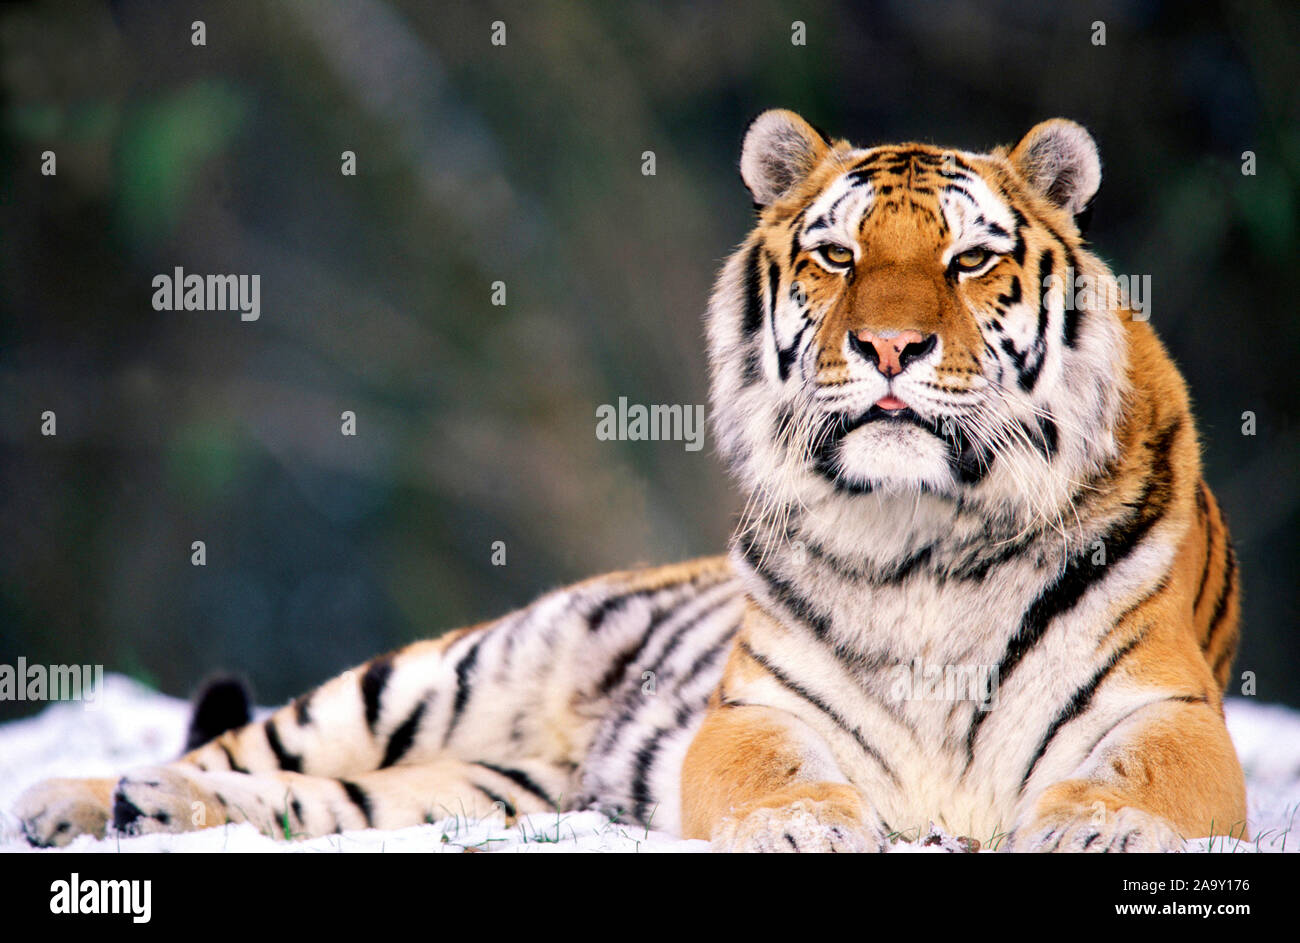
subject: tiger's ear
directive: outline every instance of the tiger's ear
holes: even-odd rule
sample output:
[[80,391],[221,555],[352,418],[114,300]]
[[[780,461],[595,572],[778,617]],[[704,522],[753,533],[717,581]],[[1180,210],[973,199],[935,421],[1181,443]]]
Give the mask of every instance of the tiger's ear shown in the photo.
[[818,164],[830,148],[829,141],[800,116],[789,110],[776,109],[763,112],[750,125],[744,137],[740,162],[741,177],[758,207],[767,206],[789,191],[806,177]]
[[1101,180],[1101,167],[1096,143],[1086,129],[1072,121],[1058,118],[1041,122],[1030,130],[1010,153],[1009,158],[1014,168],[1029,185],[1055,205],[1077,216],[1085,209],[1097,191]]

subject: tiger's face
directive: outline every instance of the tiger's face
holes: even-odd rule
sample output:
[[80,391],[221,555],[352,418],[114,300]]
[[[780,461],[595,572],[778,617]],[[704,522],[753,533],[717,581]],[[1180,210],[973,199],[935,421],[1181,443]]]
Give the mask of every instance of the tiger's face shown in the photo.
[[772,504],[864,496],[960,500],[1018,518],[1058,518],[1073,489],[1115,449],[1111,433],[1123,390],[1125,333],[1115,311],[1080,310],[1067,290],[1079,277],[1110,278],[1104,267],[1083,248],[1074,220],[1098,188],[1100,169],[1094,144],[1084,128],[1061,119],[1038,125],[1011,153],[976,154],[917,144],[856,149],[844,142],[831,143],[792,112],[762,114],[747,132],[740,168],[760,214],[757,227],[724,269],[713,296],[709,317],[715,422],[724,454],[751,489]]

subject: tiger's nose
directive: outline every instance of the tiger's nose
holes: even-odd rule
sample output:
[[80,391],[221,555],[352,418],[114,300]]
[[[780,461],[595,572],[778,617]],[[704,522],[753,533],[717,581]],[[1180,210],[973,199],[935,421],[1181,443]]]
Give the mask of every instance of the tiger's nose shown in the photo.
[[878,370],[886,377],[892,377],[900,373],[913,361],[931,352],[937,341],[937,334],[924,335],[915,330],[875,333],[865,330],[849,333],[849,346],[867,361],[876,365]]

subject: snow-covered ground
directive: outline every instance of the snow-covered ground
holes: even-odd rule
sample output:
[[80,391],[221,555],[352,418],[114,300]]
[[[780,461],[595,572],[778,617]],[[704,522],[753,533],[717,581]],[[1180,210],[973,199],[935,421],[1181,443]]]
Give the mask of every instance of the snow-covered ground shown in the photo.
[[[109,776],[133,767],[167,761],[180,753],[190,709],[186,702],[158,694],[122,676],[109,675],[94,711],[74,702],[54,704],[34,718],[0,726],[0,852],[30,851],[9,811],[17,795],[31,783],[54,776]],[[508,827],[500,822],[457,819],[392,831],[368,830],[297,842],[277,841],[246,825],[213,828],[194,833],[96,840],[83,836],[66,849],[79,852],[156,851],[328,852],[503,851],[544,852],[707,852],[709,844],[615,823],[595,811],[528,816]],[[1248,778],[1251,842],[1217,839],[1192,842],[1192,850],[1212,852],[1300,851],[1300,831],[1291,832],[1300,814],[1300,713],[1236,698],[1228,702],[1227,721]],[[892,850],[939,852],[957,849],[951,838],[929,842],[897,842]]]

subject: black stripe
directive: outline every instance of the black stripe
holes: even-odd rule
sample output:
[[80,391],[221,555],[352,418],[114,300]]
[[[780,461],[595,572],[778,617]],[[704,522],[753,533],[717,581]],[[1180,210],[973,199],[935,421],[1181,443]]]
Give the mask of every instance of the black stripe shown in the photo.
[[768,310],[768,316],[774,324],[777,295],[780,282],[780,270],[775,260],[769,260],[767,275],[767,283],[766,287],[769,301]]
[[797,212],[788,225],[791,239],[791,245],[789,255],[789,265],[793,267],[801,248],[799,236],[799,227],[803,220],[807,208],[803,207]]
[[755,335],[761,329],[763,316],[761,276],[761,247],[755,244],[750,251],[746,262],[744,283],[745,303],[742,325],[743,332],[749,336]]
[[302,772],[302,759],[300,755],[291,753],[284,748],[273,719],[267,719],[264,725],[264,731],[269,745],[275,756],[280,769],[293,772]]
[[1038,258],[1037,275],[1040,297],[1037,331],[1034,343],[1024,356],[1025,365],[1019,368],[1019,382],[1024,391],[1032,391],[1036,383],[1046,357],[1046,336],[1048,317],[1049,291],[1046,286],[1049,277],[1053,274],[1055,254],[1048,248]]
[[[1152,465],[1141,494],[1130,506],[1130,513],[1112,527],[1103,541],[1106,552],[1105,563],[1093,563],[1092,548],[1084,548],[1069,561],[1063,573],[1037,597],[1027,610],[1015,635],[1010,639],[998,667],[999,685],[1005,686],[1012,673],[1025,656],[1039,643],[1054,620],[1069,612],[1092,586],[1103,579],[1108,571],[1127,557],[1165,514],[1172,499],[1173,473],[1169,457],[1170,446],[1182,426],[1182,417],[1171,421],[1148,445]],[[967,770],[973,761],[975,739],[981,726],[991,712],[976,711],[967,738]]]
[[742,323],[743,336],[752,342],[744,351],[742,363],[742,383],[749,386],[761,378],[761,361],[759,349],[754,340],[762,325],[763,312],[760,295],[760,247],[756,244],[750,251],[746,260],[743,280],[744,308]]
[[1023,353],[1018,350],[1010,338],[1002,338],[1001,347],[1011,360],[1017,374],[1019,384],[1025,391],[1031,391],[1036,382],[1046,356],[1046,331],[1048,316],[1048,292],[1045,286],[1047,275],[1045,271],[1051,269],[1054,263],[1054,256],[1051,250],[1044,250],[1038,261],[1039,314],[1035,339]]
[[629,668],[635,660],[644,650],[651,638],[651,629],[667,615],[667,611],[660,611],[653,615],[646,630],[633,645],[622,651],[612,660],[594,690],[594,696],[599,697],[607,695],[613,688],[623,680]]
[[1234,637],[1232,643],[1225,647],[1223,651],[1217,656],[1212,666],[1212,672],[1216,679],[1220,671],[1232,661],[1235,657],[1238,644],[1238,638]]
[[1193,608],[1193,612],[1200,610],[1207,584],[1210,571],[1214,558],[1214,533],[1209,516],[1209,510],[1207,494],[1207,486],[1202,478],[1197,491],[1197,503],[1205,533],[1205,558],[1196,596]]
[[311,723],[312,720],[310,707],[312,698],[315,692],[313,691],[300,696],[293,701],[293,706],[296,723],[300,726],[305,726]]
[[602,628],[606,620],[610,615],[626,606],[632,599],[644,597],[653,593],[655,589],[644,588],[634,591],[610,595],[596,604],[587,617],[589,631],[595,632]]
[[708,667],[716,660],[718,656],[728,651],[734,638],[734,631],[727,633],[718,641],[695,660],[687,671],[676,683],[676,689],[681,690],[698,676],[704,669]]
[[742,640],[739,644],[743,652],[776,679],[781,685],[823,712],[856,741],[860,748],[878,764],[893,783],[898,784],[897,776],[877,750],[865,741],[860,730],[853,726],[822,699],[796,682],[764,656],[756,652],[746,641]]
[[1059,446],[1059,428],[1053,419],[1047,416],[1038,416],[1038,422],[1039,430],[1041,434],[1041,443],[1044,449],[1044,456],[1049,461],[1054,457]]
[[638,823],[649,826],[656,799],[649,789],[649,777],[658,753],[660,740],[671,731],[665,728],[656,728],[655,731],[636,753],[633,770],[633,777],[629,792],[630,796],[634,803],[633,816]]
[[955,152],[938,153],[914,148],[874,148],[873,151],[859,160],[851,169],[858,171],[898,167],[906,170],[914,159],[919,164],[945,177],[957,176],[947,168],[955,167],[969,175],[979,176],[978,171]]
[[459,722],[472,692],[471,676],[475,667],[483,640],[479,639],[459,661],[456,666],[457,688],[448,725],[443,740],[445,746]]
[[1208,698],[1203,695],[1198,696],[1188,695],[1176,695],[1153,700],[1133,708],[1113,722],[1108,728],[1095,738],[1092,744],[1083,754],[1085,758],[1092,755],[1098,745],[1116,729],[1125,723],[1135,714],[1157,704],[1171,701],[1187,703],[1203,703],[1208,705]]
[[812,321],[803,323],[789,347],[785,348],[777,347],[778,376],[782,382],[788,380],[795,359],[804,336],[812,325]]
[[[1064,303],[1064,323],[1063,330],[1065,344],[1071,348],[1076,347],[1080,319],[1083,313],[1074,302],[1073,298],[1065,298]],[[1057,235],[1057,238],[1062,244],[1068,270],[1074,273],[1076,280],[1079,274],[1077,259],[1068,246]]]
[[883,582],[901,583],[919,567],[930,562],[934,545],[930,544],[923,547],[901,561],[891,570],[882,577]]
[[1075,692],[1062,710],[1057,714],[1040,743],[1022,779],[1019,792],[1022,794],[1037,764],[1045,754],[1062,727],[1086,712],[1096,691],[1119,662],[1140,643],[1149,629],[1149,626],[1111,655],[1101,668],[1097,670],[1089,680]]
[[608,615],[622,608],[632,601],[665,593],[698,583],[702,574],[698,572],[685,579],[669,583],[652,585],[612,595],[601,602],[589,617],[589,628],[593,631],[601,627]]
[[767,289],[769,300],[769,310],[768,315],[777,356],[779,378],[783,382],[788,379],[791,367],[802,339],[812,322],[807,322],[801,326],[788,348],[782,348],[776,335],[776,302],[780,281],[780,271],[775,261],[771,261],[768,266]]
[[1236,558],[1232,544],[1229,539],[1225,544],[1225,553],[1220,591],[1215,603],[1212,616],[1207,626],[1207,633],[1202,648],[1208,653],[1213,646],[1216,636],[1226,615],[1229,601],[1236,584]]
[[250,771],[246,768],[242,766],[236,761],[233,753],[225,744],[218,741],[218,745],[225,755],[231,771],[248,774]]
[[1026,219],[1022,213],[1013,206],[1011,210],[1015,219],[1015,232],[1016,242],[1012,252],[1012,256],[1017,266],[1023,267],[1025,259],[1027,244],[1023,234],[1026,224]]
[[[1225,545],[1226,554],[1224,568],[1222,589],[1209,625],[1208,635],[1202,649],[1207,658],[1217,645],[1226,624],[1227,606],[1237,585],[1235,552],[1230,540],[1226,540]],[[1216,657],[1212,665],[1212,673],[1217,677],[1219,673],[1235,656],[1240,636],[1234,632],[1229,642]]]
[[652,615],[645,629],[633,645],[619,653],[612,661],[594,690],[596,697],[607,695],[625,676],[628,669],[643,652],[653,637],[653,630],[667,618],[678,610],[685,603],[679,603],[670,608],[657,610]]
[[368,728],[373,732],[380,716],[382,695],[392,673],[392,658],[388,655],[374,658],[367,666],[360,683],[360,687],[364,703],[365,715]]
[[733,603],[737,599],[738,591],[728,591],[719,599],[710,602],[676,629],[656,655],[650,669],[658,676],[662,677],[666,671],[666,662],[689,632],[711,617],[719,610]]
[[557,802],[550,796],[546,790],[524,771],[515,768],[503,767],[483,761],[476,761],[476,764],[497,774],[509,780],[521,789],[539,799],[552,808],[558,808]]
[[949,184],[945,186],[945,193],[956,194],[961,196],[968,200],[973,205],[978,207],[978,202],[966,188],[958,184]]
[[1045,416],[1039,415],[1036,419],[1036,428],[1031,428],[1028,423],[1022,421],[1020,425],[1026,439],[1043,457],[1046,461],[1050,462],[1056,453],[1059,442],[1059,430],[1056,423],[1051,419]]
[[[874,582],[900,581],[922,563],[930,563],[931,549],[927,546],[891,568],[871,571],[854,567],[806,536],[800,536],[810,558],[831,571],[846,582],[866,580]],[[865,649],[859,644],[852,645],[836,642],[829,647],[833,655],[850,673],[859,677],[869,676],[892,662],[890,656],[882,652]],[[917,729],[900,709],[898,704],[884,699],[873,698],[880,707],[914,735]],[[728,646],[735,634],[730,634],[720,644]],[[787,538],[794,538],[796,533],[788,529]],[[863,694],[871,695],[864,689]]]
[[946,429],[941,425],[941,436],[948,448],[948,463],[956,480],[963,484],[976,484],[987,475],[995,459],[993,452],[974,442],[957,422],[951,422]]
[[874,171],[857,169],[850,172],[844,175],[843,180],[848,185],[848,192],[852,193],[857,189],[863,185],[871,186],[875,190],[873,179]]
[[764,581],[775,600],[803,622],[810,626],[818,638],[825,638],[831,631],[831,621],[829,616],[818,611],[811,602],[800,593],[792,583],[770,571],[763,560],[763,551],[758,546],[752,534],[742,537],[744,558],[755,574]]
[[935,172],[940,176],[946,179],[953,180],[968,180],[977,179],[979,175],[970,165],[955,159],[950,163],[955,163],[962,169],[957,171],[951,171],[945,167],[945,163],[948,163],[948,155],[942,160],[938,168]]
[[953,579],[982,581],[991,569],[1001,566],[1019,557],[1038,540],[1038,535],[1031,534],[1004,545],[995,553],[985,556],[981,556],[982,551],[987,550],[987,540],[985,546],[971,553],[961,564],[950,569],[948,575]]
[[[607,723],[599,745],[593,752],[600,752],[616,742],[622,731],[636,716],[639,709],[645,706],[647,700],[641,693],[639,687],[632,687],[624,692],[618,715],[612,721]],[[659,670],[661,662],[686,632],[736,598],[734,593],[729,593],[720,601],[710,602],[698,611],[692,611],[681,626],[676,629],[664,647],[656,656],[656,660],[652,663],[654,670]],[[674,616],[681,612],[688,603],[666,614]],[[689,602],[694,603],[703,597],[697,595]],[[657,637],[657,633],[650,633],[648,629],[646,634]]]
[[512,818],[517,816],[517,809],[509,800],[497,794],[483,785],[476,783],[471,784],[482,793],[494,804],[500,803],[506,815]]
[[426,702],[422,700],[402,724],[393,732],[386,745],[385,754],[379,768],[384,768],[394,765],[399,762],[410,749],[413,744],[426,708]]
[[[852,184],[837,198],[823,215],[822,219],[830,219],[833,223],[838,223],[838,214],[841,204],[848,198],[856,192],[857,188],[858,179],[854,179]],[[846,179],[851,178],[855,175],[849,174]]]
[[1004,308],[1014,304],[1018,304],[1022,299],[1022,290],[1020,278],[1013,276],[1009,290],[1005,293],[999,295],[996,300],[998,304],[1002,305]]
[[1170,578],[1168,572],[1164,577],[1146,594],[1123,610],[1112,622],[1112,626],[1118,626],[1125,622],[1130,616],[1168,588]]
[[786,530],[786,539],[799,539],[803,541],[806,553],[814,560],[829,569],[837,576],[846,581],[860,580],[869,575],[864,568],[856,566],[833,553],[812,538],[797,533],[792,526]]
[[672,582],[652,585],[624,592],[616,592],[600,601],[587,616],[590,631],[595,631],[602,627],[609,615],[622,608],[631,601],[699,584],[702,577],[712,577],[715,573],[711,570],[693,572],[688,578]]
[[373,810],[371,798],[363,788],[354,782],[340,779],[339,781],[349,801],[362,812],[367,827],[373,827]]
[[874,489],[869,482],[850,481],[844,478],[838,465],[838,454],[841,441],[851,429],[844,417],[835,417],[831,422],[830,430],[816,436],[814,440],[819,443],[812,454],[814,470],[830,481],[837,490],[852,494],[869,494]]

